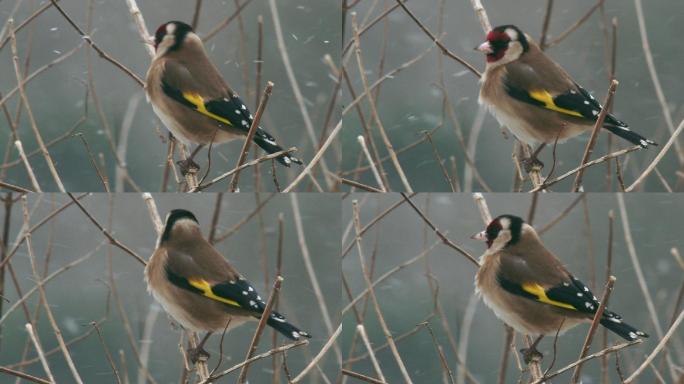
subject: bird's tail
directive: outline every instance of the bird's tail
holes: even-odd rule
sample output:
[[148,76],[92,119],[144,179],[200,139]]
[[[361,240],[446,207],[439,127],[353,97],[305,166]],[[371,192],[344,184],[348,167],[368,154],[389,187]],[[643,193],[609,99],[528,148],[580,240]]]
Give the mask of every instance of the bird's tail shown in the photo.
[[627,124],[617,119],[611,115],[607,115],[603,127],[608,130],[612,133],[626,140],[635,145],[639,145],[643,148],[646,148],[650,145],[658,145],[653,141],[648,139],[633,131],[628,128]]
[[602,325],[623,338],[629,341],[635,340],[641,337],[649,337],[649,335],[623,322],[621,317],[615,313],[607,310],[606,309],[600,322]]
[[281,333],[288,338],[296,341],[302,338],[310,338],[311,336],[306,332],[299,329],[288,322],[285,317],[274,311],[270,315],[267,321],[267,324]]
[[[254,136],[253,141],[261,148],[270,154],[278,152],[283,150],[283,148],[277,144],[275,138],[269,134],[259,127],[256,132]],[[301,160],[288,154],[284,154],[277,158],[278,162],[284,165],[289,167],[291,163],[302,164]]]

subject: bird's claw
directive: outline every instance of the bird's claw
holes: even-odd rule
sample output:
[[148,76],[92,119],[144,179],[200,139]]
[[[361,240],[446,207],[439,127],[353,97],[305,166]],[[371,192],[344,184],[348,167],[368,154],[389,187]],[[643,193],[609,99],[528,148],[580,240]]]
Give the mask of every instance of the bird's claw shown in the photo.
[[188,349],[188,356],[190,360],[193,364],[195,364],[200,361],[205,362],[210,358],[210,354],[205,350],[201,347],[196,347],[198,348],[192,348]]
[[529,173],[533,171],[540,171],[544,168],[544,163],[540,161],[537,157],[530,157],[522,160],[522,163],[526,172]]
[[543,358],[543,354],[538,351],[535,347],[532,347],[528,348],[523,348],[519,350],[523,357],[525,363],[529,365],[532,362],[540,362]]
[[189,158],[185,160],[181,160],[177,161],[177,165],[178,165],[183,176],[184,176],[190,173],[196,173],[200,170],[200,166],[190,158]]

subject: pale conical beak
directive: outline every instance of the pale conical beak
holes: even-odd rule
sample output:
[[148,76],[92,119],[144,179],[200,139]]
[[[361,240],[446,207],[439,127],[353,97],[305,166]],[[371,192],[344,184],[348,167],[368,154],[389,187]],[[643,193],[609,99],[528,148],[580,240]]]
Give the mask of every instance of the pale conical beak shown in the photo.
[[492,47],[489,42],[490,41],[486,41],[474,49],[484,53],[489,54],[493,53],[493,51]]
[[484,242],[488,241],[487,240],[487,238],[486,231],[482,231],[478,233],[471,236],[470,238],[476,240]]

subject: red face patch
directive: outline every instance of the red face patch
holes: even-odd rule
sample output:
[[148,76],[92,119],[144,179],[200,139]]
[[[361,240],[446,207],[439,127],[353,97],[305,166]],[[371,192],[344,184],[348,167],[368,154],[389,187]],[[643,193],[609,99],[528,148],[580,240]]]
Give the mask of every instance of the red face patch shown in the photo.
[[499,60],[504,56],[507,49],[508,45],[511,40],[508,34],[503,31],[493,30],[488,33],[486,38],[490,45],[492,49],[492,53],[488,54],[486,58],[488,62],[495,62]]
[[158,27],[155,33],[154,42],[154,46],[156,50],[158,46],[161,41],[166,34],[166,27],[169,23],[164,23]]
[[[485,231],[487,240],[486,239],[487,246],[489,249],[501,230],[503,229],[499,219],[498,218],[494,220],[487,226],[487,227]],[[488,60],[489,62],[489,58],[488,56]]]

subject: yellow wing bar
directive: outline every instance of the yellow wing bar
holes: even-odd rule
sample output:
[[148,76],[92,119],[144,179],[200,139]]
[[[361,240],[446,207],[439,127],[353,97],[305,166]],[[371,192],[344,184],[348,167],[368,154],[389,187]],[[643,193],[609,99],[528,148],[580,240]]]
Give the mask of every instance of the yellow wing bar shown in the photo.
[[542,90],[537,90],[528,92],[529,96],[533,99],[538,101],[544,104],[544,108],[565,114],[578,117],[584,117],[581,113],[571,110],[559,107],[555,103],[552,96],[548,91]]
[[202,114],[206,116],[230,126],[234,125],[230,121],[225,118],[215,114],[207,110],[204,103],[204,99],[199,94],[190,92],[183,92],[182,94],[183,98],[193,105],[194,105],[197,111]]
[[194,287],[202,291],[202,295],[208,298],[227,304],[241,308],[241,306],[235,301],[222,297],[218,296],[212,291],[211,286],[208,282],[202,279],[188,279],[188,282]]
[[544,288],[538,284],[534,283],[526,283],[522,285],[522,289],[527,292],[536,296],[538,301],[541,302],[559,307],[568,309],[573,310],[577,309],[572,305],[557,301],[551,299],[547,296]]

